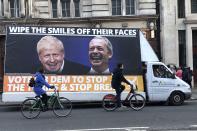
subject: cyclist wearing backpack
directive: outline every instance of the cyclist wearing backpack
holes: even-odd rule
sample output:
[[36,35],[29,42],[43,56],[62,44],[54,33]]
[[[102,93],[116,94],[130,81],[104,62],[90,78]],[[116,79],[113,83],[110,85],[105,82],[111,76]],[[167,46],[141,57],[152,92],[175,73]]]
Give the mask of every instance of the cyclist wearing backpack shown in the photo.
[[[120,106],[124,107],[125,106],[121,105],[121,94],[122,92],[125,88],[125,86],[120,84],[122,83],[121,82],[127,83],[127,84],[131,86],[132,90],[133,90],[132,85],[132,84],[127,81],[123,75],[123,71],[124,67],[122,63],[118,63],[120,64],[117,64],[117,68],[115,68],[113,72],[111,84],[113,89],[114,88],[116,91],[117,103],[118,107],[122,107]],[[133,92],[135,91],[131,91]]]
[[43,102],[45,105],[44,110],[47,110],[48,108],[48,103],[47,105],[48,97],[45,90],[42,89],[42,88],[44,85],[49,88],[53,89],[54,87],[55,86],[51,86],[46,82],[44,74],[43,75],[44,71],[43,68],[41,68],[37,71],[39,72],[36,72],[34,76],[35,78],[35,84],[33,88],[33,90],[37,96],[42,96],[42,98],[41,98]]

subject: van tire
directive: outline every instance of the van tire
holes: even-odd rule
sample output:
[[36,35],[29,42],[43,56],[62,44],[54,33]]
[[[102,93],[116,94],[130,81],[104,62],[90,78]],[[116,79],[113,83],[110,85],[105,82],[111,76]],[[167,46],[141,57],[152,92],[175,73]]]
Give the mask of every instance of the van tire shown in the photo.
[[170,96],[169,100],[169,104],[174,106],[178,106],[183,104],[184,100],[184,94],[180,92],[173,92]]

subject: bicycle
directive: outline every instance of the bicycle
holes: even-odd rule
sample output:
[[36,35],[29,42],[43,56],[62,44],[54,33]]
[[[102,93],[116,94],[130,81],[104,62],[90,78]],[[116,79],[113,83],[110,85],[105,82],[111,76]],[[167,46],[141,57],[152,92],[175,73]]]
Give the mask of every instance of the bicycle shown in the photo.
[[[142,109],[143,107],[144,109],[145,103],[145,98],[140,94],[138,94],[134,91],[132,94],[132,87],[124,101],[121,103],[125,103],[124,104],[128,102],[129,102],[129,106],[133,109],[137,111]],[[104,96],[102,101],[102,105],[105,110],[108,111],[113,111],[118,108],[117,103],[116,95],[112,94],[108,94]],[[137,87],[136,88],[137,90]]]
[[[59,91],[55,88],[54,87],[54,92],[50,97],[49,95],[48,104],[49,109],[52,108],[54,114],[59,117],[65,117],[69,115],[71,113],[72,109],[72,102],[68,99],[63,97],[59,97]],[[38,117],[41,111],[44,111],[44,105],[40,97],[36,96],[37,97],[27,97],[27,99],[23,101],[22,105],[21,106],[21,112],[24,117],[28,119],[32,119]]]

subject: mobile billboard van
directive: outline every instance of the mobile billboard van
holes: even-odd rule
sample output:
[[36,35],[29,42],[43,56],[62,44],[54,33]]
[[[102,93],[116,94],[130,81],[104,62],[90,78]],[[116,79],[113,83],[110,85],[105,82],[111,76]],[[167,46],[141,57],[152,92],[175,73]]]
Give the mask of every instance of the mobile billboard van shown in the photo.
[[[172,100],[177,96],[177,90],[180,91],[178,95],[181,99],[181,104],[190,95],[191,91],[189,92],[185,83],[180,84],[180,81],[176,82],[182,89],[174,88],[169,87],[168,79],[174,79],[170,81],[175,81],[176,77],[160,79],[156,81],[167,83],[168,92],[163,94],[161,91],[159,95],[154,91],[157,90],[155,86],[151,84],[153,76],[153,66],[150,65],[150,61],[157,61],[159,60],[142,34],[139,29],[129,28],[92,28],[70,27],[51,27],[29,26],[8,26],[7,29],[6,50],[5,59],[4,80],[3,101],[6,102],[22,101],[27,97],[31,97],[35,96],[31,87],[28,86],[29,79],[32,77],[39,67],[43,66],[46,71],[46,80],[52,85],[56,86],[60,92],[60,95],[65,97],[73,101],[101,101],[104,95],[115,92],[111,87],[111,73],[118,63],[123,63],[125,68],[124,73],[127,79],[136,84],[138,88],[138,92],[145,96],[145,92],[146,90],[146,97],[151,101],[157,101],[157,99],[163,101]],[[147,75],[150,75],[145,82],[147,82],[145,90],[144,89],[142,66],[142,62],[146,62],[147,66]],[[126,85],[126,90],[121,97],[125,97],[128,92],[130,87]],[[53,91],[45,88],[49,94]],[[159,98],[154,96],[162,95]],[[161,85],[159,83],[157,87]],[[165,64],[161,63],[156,63],[159,64]]]
[[[61,95],[66,97],[71,100],[76,101],[101,101],[103,96],[108,92],[115,92],[111,87],[111,73],[118,63],[123,63],[125,67],[125,74],[127,79],[134,80],[138,87],[139,91],[144,92],[141,68],[141,60],[139,38],[139,29],[131,29],[109,28],[105,29],[91,28],[63,27],[45,27],[25,26],[27,27],[19,26],[9,26],[7,29],[7,33],[5,61],[4,89],[3,94],[3,101],[7,102],[12,101],[22,101],[27,97],[34,96],[36,95],[32,92],[32,88],[28,86],[29,79],[30,79],[41,65],[48,67],[48,72],[46,75],[46,79],[50,84],[58,87]],[[40,46],[46,46],[45,49],[50,45],[46,44],[54,40],[57,44],[59,43],[63,44],[63,54],[56,62],[55,57],[58,57],[58,52],[46,54],[42,59],[40,55]],[[59,67],[63,68],[60,70],[54,70],[58,64],[61,58],[64,63]],[[97,68],[106,69],[102,72],[94,72]],[[102,38],[108,44],[102,46]],[[44,61],[45,57],[49,59]],[[101,46],[97,44],[101,42]],[[51,90],[48,91],[50,94]]]

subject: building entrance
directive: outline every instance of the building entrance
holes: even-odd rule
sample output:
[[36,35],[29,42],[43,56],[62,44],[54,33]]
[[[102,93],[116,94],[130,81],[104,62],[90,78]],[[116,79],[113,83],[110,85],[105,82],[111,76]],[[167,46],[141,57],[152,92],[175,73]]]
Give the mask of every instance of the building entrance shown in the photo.
[[197,30],[193,30],[192,33],[192,37],[193,51],[193,68],[194,82],[194,86],[197,86]]

